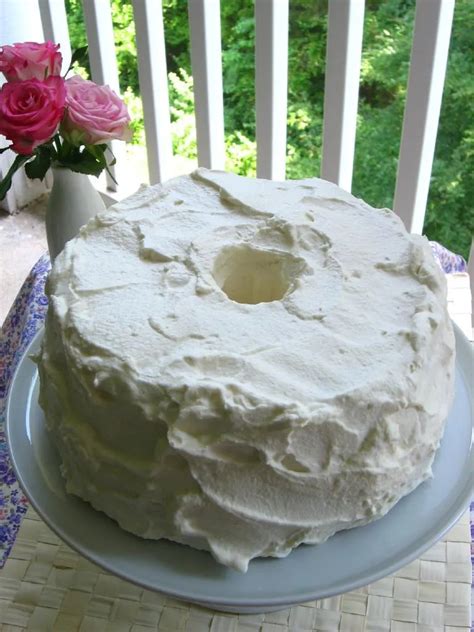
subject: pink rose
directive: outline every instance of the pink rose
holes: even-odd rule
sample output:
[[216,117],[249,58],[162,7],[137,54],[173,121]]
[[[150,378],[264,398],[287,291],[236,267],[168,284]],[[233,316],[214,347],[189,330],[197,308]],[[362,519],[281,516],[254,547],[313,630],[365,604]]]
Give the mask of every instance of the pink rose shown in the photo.
[[109,86],[100,86],[91,81],[85,80],[78,76],[74,76],[66,81],[66,112],[61,127],[61,134],[74,145],[87,144],[101,144],[113,139],[126,140],[131,140],[131,131],[129,127],[130,117],[126,106],[116,93]]
[[3,46],[0,51],[0,70],[5,76],[8,82],[14,82],[36,78],[43,81],[47,77],[61,74],[62,56],[58,50],[59,46],[50,41],[44,43],[26,42]]
[[28,155],[32,153],[36,147],[49,140],[57,130],[60,121],[63,115],[65,103],[65,93],[64,78],[52,76],[43,81],[35,79],[13,83],[5,83],[0,90],[0,132],[13,142],[12,149],[19,154]]

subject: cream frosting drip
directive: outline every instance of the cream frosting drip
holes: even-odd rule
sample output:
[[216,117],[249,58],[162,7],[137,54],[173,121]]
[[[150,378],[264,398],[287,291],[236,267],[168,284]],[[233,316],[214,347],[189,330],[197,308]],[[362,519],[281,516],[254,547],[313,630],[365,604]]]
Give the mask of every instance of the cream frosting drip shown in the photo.
[[453,387],[454,338],[446,308],[445,281],[424,238],[409,234],[391,210],[376,210],[331,183],[315,179],[279,183],[202,170],[141,191],[91,220],[56,260],[48,284],[50,303],[40,361],[40,402],[61,456],[67,488],[116,520],[125,529],[145,538],[164,538],[210,550],[218,561],[244,572],[254,556],[284,556],[301,543],[320,543],[339,530],[365,524],[384,515],[399,499],[429,477],[450,404]]

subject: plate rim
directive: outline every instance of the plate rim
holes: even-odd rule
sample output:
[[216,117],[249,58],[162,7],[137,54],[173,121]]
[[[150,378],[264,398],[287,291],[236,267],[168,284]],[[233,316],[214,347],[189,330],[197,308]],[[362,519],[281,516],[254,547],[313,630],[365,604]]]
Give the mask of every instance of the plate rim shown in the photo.
[[[45,513],[41,509],[35,498],[31,497],[12,448],[10,437],[11,411],[15,383],[31,352],[31,348],[37,345],[44,333],[44,326],[41,326],[30,341],[19,360],[10,382],[5,411],[5,435],[10,461],[17,480],[28,501],[41,518],[58,537],[75,551],[101,568],[144,589],[162,593],[177,599],[209,607],[218,606],[240,609],[250,608],[254,609],[279,606],[283,608],[315,600],[319,600],[353,591],[390,575],[416,559],[444,536],[468,507],[474,490],[474,481],[470,488],[466,486],[456,498],[449,512],[449,516],[442,524],[430,530],[431,535],[399,560],[371,574],[369,579],[360,577],[345,582],[341,588],[324,590],[316,593],[309,591],[302,593],[298,598],[277,596],[268,600],[250,596],[245,601],[228,597],[196,595],[185,590],[178,591],[161,588],[132,577],[86,548],[71,535]],[[458,326],[452,321],[456,342],[456,367],[460,370],[468,392],[472,399],[474,387],[466,374],[468,370],[466,366],[469,361],[474,362],[474,351],[470,342]],[[470,470],[474,473],[474,418],[471,414],[473,430],[469,452],[465,462],[470,464]],[[34,381],[39,379],[36,369],[33,379],[29,380],[30,390]],[[25,412],[29,403],[24,402]],[[119,524],[114,524],[115,528],[120,529]],[[257,558],[253,563],[259,563]]]

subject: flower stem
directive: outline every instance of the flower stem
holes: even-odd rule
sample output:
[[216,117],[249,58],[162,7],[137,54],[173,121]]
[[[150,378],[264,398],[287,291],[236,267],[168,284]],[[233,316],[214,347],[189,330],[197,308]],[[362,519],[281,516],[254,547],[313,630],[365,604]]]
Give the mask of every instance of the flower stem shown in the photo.
[[58,155],[58,160],[61,152],[61,145],[59,133],[54,136],[54,142],[56,146],[56,150]]

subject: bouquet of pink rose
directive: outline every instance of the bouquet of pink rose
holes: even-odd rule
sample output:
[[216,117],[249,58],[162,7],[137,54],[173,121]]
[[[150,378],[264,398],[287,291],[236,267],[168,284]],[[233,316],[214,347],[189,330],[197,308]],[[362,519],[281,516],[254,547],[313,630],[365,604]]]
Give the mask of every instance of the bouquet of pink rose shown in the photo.
[[[87,47],[79,49],[73,54],[70,65],[64,76],[60,76],[62,61],[59,45],[49,41],[45,43],[26,42],[2,47],[0,51],[0,69],[7,81],[0,90],[0,131],[12,144],[1,149],[0,153],[10,149],[18,154],[4,178],[0,183],[0,200],[4,197],[11,185],[13,174],[24,165],[27,177],[43,179],[50,165],[65,167],[77,172],[98,176],[108,166],[105,154],[108,148],[106,143],[112,139],[131,140],[130,119],[126,106],[116,93],[107,86],[101,86],[77,76],[66,78],[74,63],[86,55]],[[112,156],[111,166],[116,161]]]

